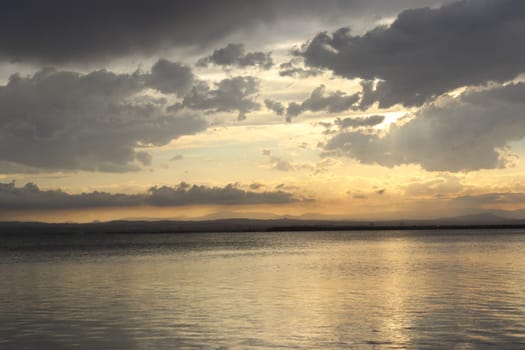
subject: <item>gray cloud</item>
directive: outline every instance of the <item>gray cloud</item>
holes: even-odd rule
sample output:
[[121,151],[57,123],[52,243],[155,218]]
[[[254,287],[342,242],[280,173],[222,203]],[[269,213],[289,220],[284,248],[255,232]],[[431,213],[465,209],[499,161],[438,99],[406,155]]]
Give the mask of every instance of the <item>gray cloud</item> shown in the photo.
[[290,161],[273,155],[271,151],[269,150],[262,150],[262,155],[267,157],[268,159],[268,164],[273,170],[277,170],[285,172],[295,171],[296,170],[296,166]]
[[[193,134],[207,128],[207,122],[192,111],[181,111],[182,107],[191,110],[203,110],[208,113],[223,112],[238,112],[239,119],[244,119],[247,113],[261,108],[255,100],[258,89],[258,80],[253,77],[237,77],[220,81],[212,90],[206,82],[196,79],[190,68],[179,63],[161,59],[147,73],[117,74],[105,70],[95,71],[87,74],[51,69],[43,69],[31,76],[12,75],[6,85],[0,87],[0,173],[34,172],[39,169],[56,170],[80,170],[114,172],[135,170],[151,164],[152,158],[146,149],[151,146],[161,146],[182,135]],[[149,87],[166,94],[183,97],[183,101],[167,109],[168,98],[153,97],[145,93]]]
[[267,157],[268,159],[268,165],[272,168],[270,169],[286,172],[290,172],[298,170],[298,166],[290,161],[274,155],[272,153],[270,150],[262,150],[262,155]]
[[317,124],[325,128],[322,134],[328,135],[332,135],[347,129],[370,128],[380,124],[384,122],[386,116],[378,115],[372,115],[374,116],[362,117],[351,117],[340,119],[342,118],[337,118],[332,122],[320,122]]
[[177,155],[176,155],[170,158],[169,160],[172,161],[178,161],[184,159],[184,156],[180,154],[179,154]]
[[47,209],[51,210],[66,209],[98,208],[115,207],[130,207],[147,205],[159,207],[193,205],[247,205],[270,204],[285,204],[301,200],[289,193],[280,190],[274,191],[254,192],[241,189],[232,184],[221,187],[211,187],[200,185],[191,185],[184,182],[172,187],[168,186],[152,187],[145,193],[135,194],[113,194],[105,192],[93,192],[77,194],[69,194],[61,190],[41,190],[36,184],[30,183],[18,188],[13,181],[12,183],[0,183],[0,210],[40,210]]
[[168,114],[164,112],[164,100],[139,95],[152,82],[158,80],[155,74],[117,74],[103,70],[82,74],[74,72],[44,69],[31,76],[12,75],[7,84],[0,87],[0,162],[7,165],[15,163],[25,167],[53,170],[82,170],[118,172],[136,169],[140,166],[150,164],[151,158],[145,147],[163,145],[182,135],[193,134],[205,129],[207,124],[202,118],[189,114]]
[[69,194],[61,190],[40,190],[38,186],[32,183],[28,183],[22,187],[17,187],[14,182],[11,183],[0,183],[0,210],[24,210],[47,209],[68,209],[91,208],[138,206],[144,204],[144,195],[113,194],[102,192],[94,192],[78,194]]
[[415,118],[402,125],[393,125],[388,133],[384,136],[343,131],[331,138],[323,148],[328,152],[338,152],[359,160],[364,163],[375,163],[389,167],[402,164],[418,164],[429,171],[469,171],[483,169],[499,168],[513,165],[518,157],[510,151],[509,143],[525,138],[525,120],[524,116],[525,106],[525,83],[514,83],[482,91],[468,90],[456,99],[448,97],[440,99],[416,113]]
[[286,113],[286,121],[291,122],[293,118],[307,111],[317,112],[322,111],[326,111],[330,113],[338,113],[352,109],[354,110],[358,108],[357,104],[360,99],[360,94],[358,93],[348,95],[344,92],[338,90],[336,91],[326,93],[326,89],[324,85],[320,85],[318,88],[314,89],[309,97],[299,104],[294,102],[289,104]]
[[426,196],[441,197],[443,196],[461,192],[464,188],[460,178],[448,175],[443,175],[443,176],[436,178],[424,181],[417,182],[413,182],[405,186],[405,193],[409,196],[413,197]]
[[283,172],[310,171],[314,175],[326,172],[330,168],[338,164],[334,159],[325,157],[320,161],[316,163],[306,162],[295,162],[275,155],[269,150],[262,150],[262,155],[266,157],[268,161],[264,164],[271,169]]
[[257,66],[263,69],[268,69],[272,67],[273,63],[270,52],[246,52],[243,44],[230,44],[223,48],[217,49],[209,56],[203,58],[198,61],[197,66],[205,67],[211,64],[222,66],[231,66],[242,67]]
[[291,161],[277,157],[271,157],[271,163],[272,169],[285,172],[289,172],[296,171],[297,169],[295,165]]
[[521,204],[525,203],[525,193],[519,193],[499,192],[497,193],[489,193],[477,195],[472,195],[460,196],[452,199],[452,203],[453,202],[458,205],[469,208],[492,206],[498,206],[504,204]]
[[363,127],[371,127],[382,123],[385,119],[385,117],[381,115],[372,115],[374,116],[366,117],[346,118],[342,119],[338,118],[334,121],[335,125],[339,126],[340,129],[352,128]]
[[[299,54],[304,57],[306,64],[315,68],[326,68],[343,77],[364,79],[362,108],[366,108],[376,100],[383,109],[399,103],[408,106],[418,106],[446,92],[462,86],[480,85],[490,81],[503,82],[510,80],[525,71],[525,26],[525,2],[518,0],[464,0],[435,9],[425,8],[403,11],[390,26],[378,27],[361,36],[352,36],[349,28],[342,28],[332,33],[320,33],[304,46]],[[377,83],[370,82],[377,79]]]
[[149,86],[163,93],[170,94],[175,94],[179,96],[182,96],[191,90],[195,80],[195,77],[190,67],[184,65],[176,62],[172,62],[165,59],[160,59],[152,66],[150,75],[148,77],[147,82]]
[[[359,16],[366,12],[376,15],[393,13],[424,0],[393,0],[386,2],[382,0],[326,0],[321,2],[317,0],[253,0],[248,2],[240,0],[196,0],[192,1],[154,0],[147,2],[136,0],[116,0],[112,1],[92,0],[79,3],[66,0],[49,0],[43,1],[19,0],[3,3],[0,15],[0,58],[15,61],[37,61],[51,63],[76,62],[89,62],[134,54],[151,54],[164,49],[189,46],[206,47],[236,32],[252,32],[262,26],[272,27],[277,21],[289,23],[291,19],[324,18],[327,22],[336,17]],[[438,0],[427,0],[426,3],[438,2]]]
[[182,183],[175,187],[169,187],[165,186],[159,187],[152,187],[149,191],[148,205],[161,206],[194,205],[200,204],[203,205],[213,204],[222,205],[230,205],[283,204],[298,201],[289,193],[281,191],[267,192],[256,192],[246,191],[237,187],[233,184],[229,184],[224,187],[210,187],[198,185],[191,185]]
[[261,188],[265,187],[265,185],[260,183],[253,183],[251,184],[250,184],[249,188],[252,190],[257,190]]
[[299,57],[294,57],[289,61],[281,64],[279,67],[280,68],[279,73],[280,76],[287,76],[304,79],[306,78],[318,76],[323,73],[323,69],[313,68],[305,68],[303,60]]
[[285,112],[285,108],[283,104],[280,102],[274,100],[268,99],[267,98],[264,102],[267,109],[272,111],[279,116],[283,116]]
[[176,104],[170,107],[170,110],[177,111],[183,108],[189,108],[197,110],[204,110],[210,112],[233,112],[238,111],[238,120],[244,120],[249,112],[258,110],[261,106],[254,100],[259,90],[259,80],[250,76],[242,76],[222,80],[215,84],[216,89],[211,89],[205,82],[198,82],[184,98],[182,102]]

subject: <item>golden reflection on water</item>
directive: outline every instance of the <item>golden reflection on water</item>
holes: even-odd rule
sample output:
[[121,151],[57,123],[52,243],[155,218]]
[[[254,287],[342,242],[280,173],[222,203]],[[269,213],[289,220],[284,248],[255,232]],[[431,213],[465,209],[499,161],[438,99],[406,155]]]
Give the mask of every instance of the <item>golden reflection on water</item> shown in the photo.
[[353,348],[391,349],[398,348],[488,348],[496,346],[509,349],[520,348],[525,342],[525,237],[521,235],[418,235],[412,236],[397,232],[381,235],[368,233],[307,233],[225,234],[100,238],[99,243],[86,246],[86,241],[59,242],[61,247],[2,250],[0,256],[0,306],[4,313],[0,336],[7,348],[21,348],[35,341],[41,349],[73,346],[73,339],[79,349],[103,348],[126,349],[219,348],[223,349],[312,348],[342,349]]
[[403,345],[409,343],[410,337],[408,330],[412,328],[413,324],[412,314],[409,311],[409,304],[415,300],[418,296],[412,296],[412,301],[407,294],[407,285],[414,291],[422,290],[420,285],[427,285],[426,275],[415,279],[411,277],[405,267],[410,263],[410,246],[405,240],[390,240],[382,244],[379,256],[384,257],[385,261],[395,265],[395,273],[390,274],[383,280],[383,284],[377,287],[385,294],[384,298],[378,297],[376,302],[380,305],[382,299],[382,308],[390,311],[391,317],[380,318],[379,333],[390,342]]

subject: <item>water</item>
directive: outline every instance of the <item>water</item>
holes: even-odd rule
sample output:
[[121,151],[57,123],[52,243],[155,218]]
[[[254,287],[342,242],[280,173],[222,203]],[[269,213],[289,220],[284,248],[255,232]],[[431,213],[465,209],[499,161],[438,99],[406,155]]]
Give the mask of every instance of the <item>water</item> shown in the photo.
[[239,233],[156,235],[112,235],[0,238],[0,349],[363,349],[525,349],[525,231],[479,231],[442,231]]

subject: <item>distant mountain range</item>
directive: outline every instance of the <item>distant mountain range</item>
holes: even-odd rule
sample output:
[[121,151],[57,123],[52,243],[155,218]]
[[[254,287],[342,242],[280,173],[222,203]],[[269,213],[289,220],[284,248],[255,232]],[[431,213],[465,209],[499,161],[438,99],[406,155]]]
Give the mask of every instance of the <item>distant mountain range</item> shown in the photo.
[[157,220],[122,220],[106,222],[80,223],[52,223],[30,222],[0,222],[0,234],[72,234],[95,233],[173,233],[196,232],[250,232],[263,231],[338,230],[366,230],[433,229],[492,228],[502,227],[509,228],[525,228],[525,219],[515,219],[503,217],[492,213],[482,213],[478,214],[431,220],[397,220],[375,221],[323,220],[305,220],[284,218],[280,219],[257,220],[253,219],[222,219],[193,221]]
[[[318,221],[347,222],[357,222],[361,223],[378,222],[389,222],[393,223],[398,222],[434,222],[441,221],[450,222],[465,221],[473,224],[482,222],[493,221],[516,220],[525,220],[525,210],[508,211],[502,210],[489,210],[482,212],[471,210],[469,214],[459,216],[451,217],[416,219],[411,218],[405,219],[350,219],[348,215],[331,215],[312,212],[299,215],[287,215],[281,216],[265,212],[253,212],[249,214],[249,219],[260,220],[279,220]],[[219,211],[198,217],[187,217],[165,218],[161,219],[152,217],[129,217],[120,219],[124,221],[158,221],[162,220],[175,221],[201,221],[224,220],[224,218],[234,219],[246,219],[246,214],[241,212],[231,211]],[[398,213],[397,216],[403,217],[403,213]]]

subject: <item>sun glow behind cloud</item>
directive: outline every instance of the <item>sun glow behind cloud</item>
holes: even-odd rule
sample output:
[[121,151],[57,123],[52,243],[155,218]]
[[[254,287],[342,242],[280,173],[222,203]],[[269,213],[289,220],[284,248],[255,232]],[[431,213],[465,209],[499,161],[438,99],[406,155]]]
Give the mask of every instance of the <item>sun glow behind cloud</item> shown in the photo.
[[[227,206],[211,203],[165,208],[138,206],[132,208],[28,210],[2,209],[2,219],[85,221],[135,217],[191,218],[204,217],[273,217],[292,216],[356,218],[412,218],[467,214],[484,211],[517,217],[525,207],[522,200],[524,168],[520,159],[525,155],[523,113],[525,54],[522,48],[524,7],[513,0],[469,0],[457,2],[408,1],[302,2],[268,2],[245,5],[243,18],[237,18],[229,3],[208,3],[216,15],[203,24],[201,8],[184,6],[185,20],[178,18],[182,6],[177,2],[139,14],[146,22],[155,17],[158,21],[143,27],[135,27],[133,4],[117,18],[129,41],[120,41],[119,32],[102,33],[83,18],[75,18],[83,40],[66,45],[67,22],[55,22],[62,29],[44,48],[36,38],[13,35],[0,50],[0,179],[5,185],[16,179],[18,187],[34,182],[42,190],[60,190],[69,194],[100,192],[135,195],[147,192],[149,188],[189,183],[208,188],[225,188],[229,183],[247,192],[282,191],[307,200],[288,204],[238,202]],[[34,20],[42,24],[39,39],[48,40],[46,23],[55,13],[52,0]],[[0,17],[5,33],[17,33],[8,23]],[[86,8],[87,14],[102,11],[94,5]],[[111,19],[112,6],[103,9]],[[66,17],[69,8],[59,8]]]

